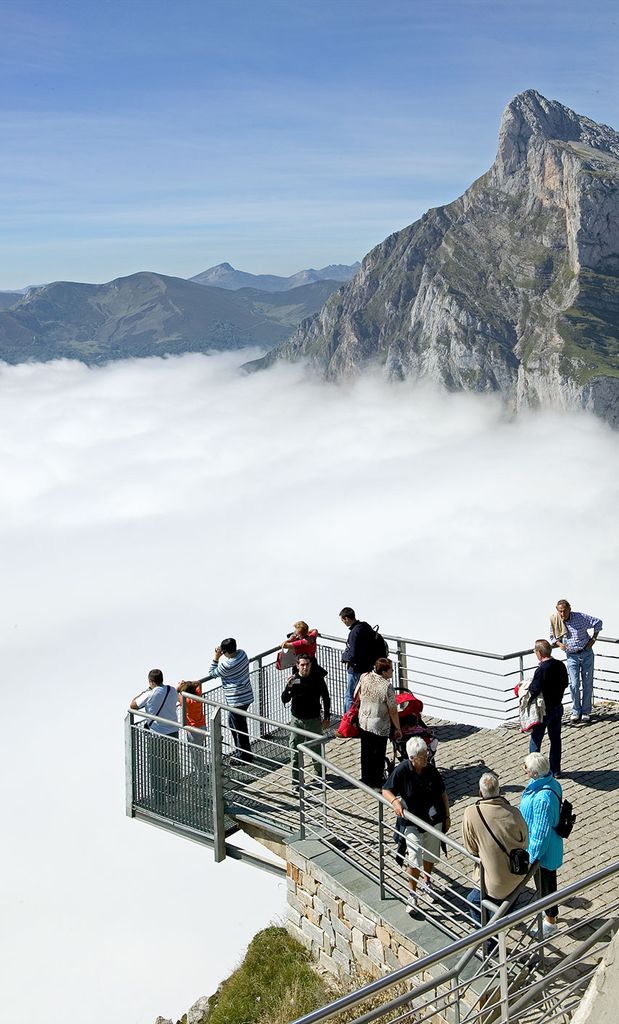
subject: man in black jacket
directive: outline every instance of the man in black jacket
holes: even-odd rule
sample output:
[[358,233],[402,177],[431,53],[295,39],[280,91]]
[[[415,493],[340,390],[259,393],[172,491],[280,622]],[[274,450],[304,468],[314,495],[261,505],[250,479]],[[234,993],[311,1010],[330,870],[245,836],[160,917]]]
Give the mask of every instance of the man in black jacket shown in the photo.
[[[302,654],[297,661],[298,675],[291,676],[281,696],[283,704],[291,703],[291,726],[319,735],[330,727],[330,697],[325,681],[326,671],[317,664],[315,660]],[[297,749],[299,744],[309,742],[309,738],[292,732],[290,736],[289,744],[291,753],[293,784],[299,786],[299,758]],[[320,766],[313,761],[315,778],[321,778]],[[321,702],[324,715],[321,720]]]
[[347,643],[342,654],[342,662],[347,665],[348,677],[344,706],[344,712],[348,711],[353,701],[354,693],[360,678],[361,674],[371,670],[378,655],[376,651],[376,635],[374,630],[367,622],[357,620],[354,610],[350,607],[344,607],[340,613],[340,618],[350,631]]
[[563,711],[562,700],[569,681],[565,663],[552,657],[552,648],[548,641],[542,639],[536,641],[534,649],[538,664],[529,688],[530,697],[535,698],[541,691],[545,704],[545,717],[541,723],[532,727],[530,734],[530,753],[539,752],[545,732],[547,731],[550,743],[549,760],[551,772],[555,778],[560,777],[562,745],[561,728]]

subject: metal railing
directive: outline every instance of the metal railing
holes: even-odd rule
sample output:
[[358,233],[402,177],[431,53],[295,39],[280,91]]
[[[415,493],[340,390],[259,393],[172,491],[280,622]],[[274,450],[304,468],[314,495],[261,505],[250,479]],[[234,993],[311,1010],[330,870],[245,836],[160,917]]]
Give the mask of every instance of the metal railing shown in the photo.
[[[225,858],[227,827],[242,822],[261,829],[268,836],[288,841],[314,838],[377,885],[379,899],[392,899],[406,905],[410,880],[405,869],[407,836],[396,831],[396,819],[388,801],[325,757],[326,735],[321,736],[290,726],[285,726],[248,711],[237,711],[260,737],[252,745],[251,755],[238,750],[222,728],[222,713],[226,708],[203,696],[202,701],[211,726],[205,747],[156,734],[128,718],[129,741],[135,765],[132,809],[166,818],[173,824],[210,838],[216,862]],[[432,889],[421,883],[417,888],[420,908],[451,941],[476,928],[469,899],[471,890],[479,888],[483,906],[488,906],[480,861],[456,840],[405,810],[404,820],[423,836],[433,836],[449,851],[449,859],[440,858],[432,873]],[[291,735],[298,741],[298,778],[295,792],[289,764]],[[149,721],[163,721],[149,715]]]
[[[619,903],[614,886],[604,886],[602,893],[614,893],[596,904],[595,919],[563,924],[551,939],[524,944],[518,940],[523,930],[530,935],[541,914],[556,901],[563,905],[574,896],[582,894],[619,874],[619,860],[583,879],[506,916],[500,914],[477,932],[366,985],[296,1020],[292,1024],[316,1024],[328,1020],[336,1023],[345,1010],[348,1024],[368,1024],[372,1021],[388,1024],[405,1021],[420,1024],[441,1019],[460,1024],[518,1024],[525,1021],[546,1020],[566,1020],[579,1002],[601,958],[601,946],[619,926]],[[463,971],[479,948],[489,942],[496,942],[496,953],[479,958],[477,969],[463,978]],[[543,955],[550,946],[551,956]],[[356,1009],[359,1016],[350,1017]]]
[[[287,674],[276,670],[277,647],[251,658],[250,674],[255,696],[254,710],[246,715],[255,762],[251,769],[234,761],[232,737],[225,717],[220,712],[226,708],[224,692],[216,677],[205,677],[203,685],[206,730],[186,727],[186,701],[200,699],[185,693],[180,695],[181,742],[143,729],[143,723],[152,716],[130,710],[127,720],[127,813],[156,816],[212,840],[214,834],[213,787],[222,775],[217,758],[226,771],[225,794],[235,793],[234,805],[243,806],[243,790],[253,786],[261,775],[276,772],[288,760],[290,736],[295,731],[287,723],[289,711],[280,698]],[[443,718],[472,719],[477,726],[485,717],[493,724],[509,724],[516,716],[516,700],[512,691],[514,681],[533,668],[530,650],[499,655],[398,637],[387,636],[395,667],[394,686],[410,689],[424,701],[424,714]],[[346,667],[341,663],[342,638],[322,636],[317,655],[327,669],[332,702],[332,717],[336,720],[343,709],[346,686]],[[597,647],[595,689],[598,699],[619,699],[619,654],[606,653],[617,640],[600,636]],[[221,732],[221,750],[214,749],[215,728]],[[493,666],[503,664],[503,672]],[[291,796],[282,791],[282,799]]]
[[[325,757],[325,739],[292,727],[280,696],[287,677],[275,667],[277,647],[251,658],[251,677],[255,695],[254,712],[234,711],[247,719],[252,751],[246,759],[236,750],[226,721],[224,693],[216,678],[204,679],[205,730],[186,726],[186,700],[196,696],[181,694],[180,738],[163,736],[143,726],[163,719],[130,710],[126,720],[127,812],[207,841],[220,861],[229,851],[225,839],[245,817],[287,840],[294,836],[318,839],[377,884],[381,897],[404,901],[408,890],[393,842],[392,812],[381,795],[363,785]],[[582,923],[562,927],[559,936],[567,949],[557,970],[548,971],[539,932],[539,913],[555,900],[550,898],[501,918],[508,907],[495,908],[484,899],[483,880],[475,882],[472,875],[476,860],[448,835],[441,837],[450,850],[449,861],[440,860],[433,875],[437,888],[430,894],[420,892],[420,907],[450,939],[445,949],[307,1017],[302,1024],[337,1016],[344,1007],[356,1006],[405,981],[408,991],[360,1015],[356,1022],[413,1020],[419,1024],[444,1011],[457,1023],[525,1020],[526,1014],[546,1002],[568,1008],[580,998],[583,984],[600,957],[588,966],[587,955],[615,925],[616,900],[608,899],[601,908],[602,921],[585,939],[575,940]],[[394,685],[410,689],[424,701],[424,714],[475,724],[510,724],[517,716],[513,684],[535,667],[531,649],[502,655],[386,636],[395,665]],[[595,698],[619,700],[619,654],[609,653],[617,640],[600,636],[596,649]],[[318,651],[319,661],[328,669],[334,719],[342,712],[347,673],[341,662],[342,638],[322,636]],[[468,889],[481,886],[482,905],[497,918],[477,932],[469,920]],[[442,972],[439,980],[410,987],[410,981],[460,952],[464,953],[460,968]],[[561,891],[560,901],[619,871],[619,862]],[[291,790],[289,739],[297,735],[299,760],[299,792]],[[478,957],[479,944],[494,935],[499,953]],[[431,833],[431,827],[407,814],[410,822]],[[475,969],[464,978],[461,971],[473,961]],[[313,767],[318,781],[309,779]]]
[[[393,684],[398,688],[410,689],[424,701],[424,714],[449,721],[491,727],[513,723],[518,719],[518,707],[514,687],[522,677],[532,673],[538,664],[531,648],[503,654],[468,649],[385,634],[394,666]],[[276,669],[277,646],[250,658],[250,676],[255,696],[253,710],[267,719],[285,724],[289,714],[281,701],[281,693],[287,674]],[[347,679],[346,666],[340,661],[345,639],[333,635],[321,634],[316,657],[327,670],[334,718],[343,712]],[[619,653],[610,653],[619,640],[600,635],[595,646],[596,659],[594,681],[594,695],[597,700],[619,700]],[[204,677],[204,692],[215,701],[225,704],[224,693],[216,678]]]
[[[384,797],[327,760],[312,744],[302,744],[299,749],[303,782],[300,792],[300,838],[316,839],[377,885],[380,899],[390,898],[406,904],[408,893],[405,865],[407,858],[407,838],[405,832],[396,830],[396,820],[392,807]],[[479,859],[450,836],[405,810],[404,821],[421,833],[423,846],[428,835],[444,846],[448,859],[440,858],[434,868],[429,885],[422,880],[415,884],[420,907],[440,930],[452,939],[472,930],[471,905],[467,898],[472,889],[480,889],[482,901],[487,898]],[[313,775],[316,780],[312,786],[309,777]]]

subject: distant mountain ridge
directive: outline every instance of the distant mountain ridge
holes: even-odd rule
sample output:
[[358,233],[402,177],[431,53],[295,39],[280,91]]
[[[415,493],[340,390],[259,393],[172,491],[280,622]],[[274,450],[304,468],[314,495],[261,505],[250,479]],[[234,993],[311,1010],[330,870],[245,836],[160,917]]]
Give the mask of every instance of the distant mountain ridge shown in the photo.
[[226,262],[210,268],[188,280],[206,286],[214,286],[230,290],[234,290],[247,287],[269,292],[286,291],[304,285],[326,280],[341,282],[348,281],[357,273],[361,266],[359,262],[349,265],[330,265],[319,270],[311,269],[304,270],[288,277],[282,277],[275,275],[256,275],[236,269]]
[[515,408],[539,405],[590,409],[613,425],[619,425],[619,133],[531,90],[516,96],[506,108],[501,123],[497,156],[493,166],[454,203],[430,210],[412,225],[391,235],[364,258],[360,272],[332,296],[318,315],[300,326],[290,340],[248,369],[261,368],[278,359],[305,360],[330,379],[359,372],[378,361],[390,377],[430,379],[452,390],[499,391]]
[[21,291],[0,291],[0,309],[9,308],[21,299],[24,293]]
[[282,292],[272,293],[246,288],[234,291],[200,285],[187,280],[148,272],[141,272],[100,285],[69,282],[57,282],[30,289],[7,308],[0,307],[0,359],[12,363],[71,357],[92,364],[123,358],[238,348],[257,345],[269,348],[285,339],[302,320],[319,310],[339,284],[333,281],[319,281]]

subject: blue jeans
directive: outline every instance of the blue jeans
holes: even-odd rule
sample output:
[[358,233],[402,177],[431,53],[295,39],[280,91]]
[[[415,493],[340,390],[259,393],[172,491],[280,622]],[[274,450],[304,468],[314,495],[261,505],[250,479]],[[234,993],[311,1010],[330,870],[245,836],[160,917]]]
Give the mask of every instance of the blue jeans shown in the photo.
[[587,648],[577,653],[568,654],[566,664],[569,680],[572,703],[572,716],[590,715],[592,707],[593,685],[594,656],[592,648]]
[[[475,888],[467,894],[467,902],[473,906],[469,906],[469,916],[477,927],[481,927],[481,893],[479,889]],[[489,952],[494,952],[498,945],[497,939],[493,937],[489,939],[487,944]],[[490,915],[488,911],[486,920],[487,922]]]
[[561,730],[561,723],[563,711],[563,706],[559,705],[548,712],[541,723],[532,727],[530,734],[530,741],[529,752],[540,752],[543,738],[547,730],[550,745],[549,754],[550,769],[553,774],[559,773],[561,769],[561,755],[562,751]]
[[353,702],[354,693],[360,678],[361,673],[355,671],[349,667],[348,672],[347,686],[344,703],[344,712],[348,711]]

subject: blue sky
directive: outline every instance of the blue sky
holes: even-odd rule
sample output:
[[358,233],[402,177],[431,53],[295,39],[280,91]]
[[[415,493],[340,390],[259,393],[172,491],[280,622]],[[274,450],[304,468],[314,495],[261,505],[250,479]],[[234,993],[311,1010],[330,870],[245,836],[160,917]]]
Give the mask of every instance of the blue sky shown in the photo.
[[425,209],[454,199],[493,162],[501,110],[515,93],[531,87],[600,121],[618,126],[618,16],[615,3],[544,0],[328,0],[175,0],[0,0],[0,289],[59,279],[102,281],[144,269],[187,277],[226,259],[243,270],[288,274],[304,267],[356,260],[392,231],[415,220]]

